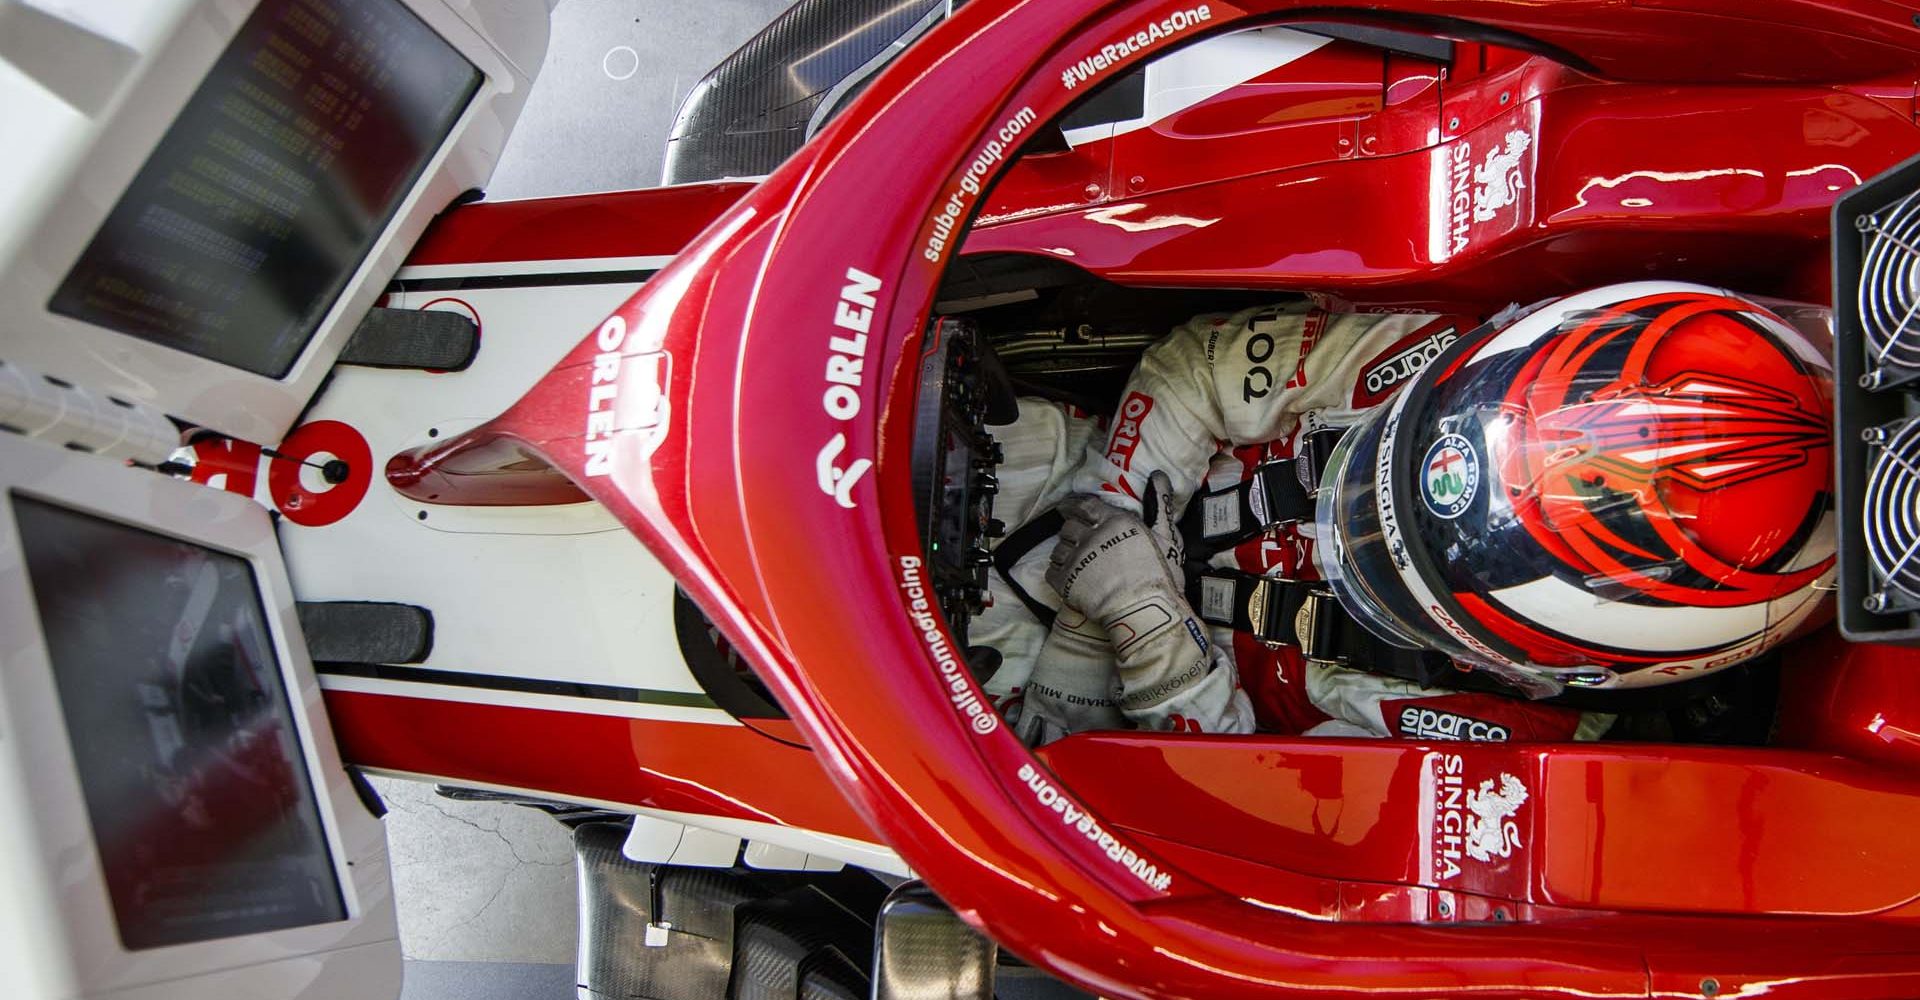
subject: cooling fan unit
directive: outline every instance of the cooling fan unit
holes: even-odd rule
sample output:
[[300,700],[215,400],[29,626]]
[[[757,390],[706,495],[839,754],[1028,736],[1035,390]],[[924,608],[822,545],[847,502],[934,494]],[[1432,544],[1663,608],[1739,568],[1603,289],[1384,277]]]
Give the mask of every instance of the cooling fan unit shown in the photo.
[[1843,633],[1853,640],[1920,643],[1920,160],[1919,156],[1861,186],[1836,203],[1833,220],[1838,477],[1836,483],[1840,550],[1839,618]]
[[1900,386],[1920,376],[1920,290],[1915,287],[1920,278],[1920,200],[1914,192],[1876,213],[1862,213],[1853,220],[1864,244],[1857,291],[1857,306],[1868,366],[1860,381],[1862,388],[1876,390]]
[[1861,599],[1865,610],[1880,614],[1911,611],[1920,607],[1920,420],[1900,422],[1894,429],[1868,428],[1867,435],[1869,466],[1863,505],[1864,536],[1873,588]]

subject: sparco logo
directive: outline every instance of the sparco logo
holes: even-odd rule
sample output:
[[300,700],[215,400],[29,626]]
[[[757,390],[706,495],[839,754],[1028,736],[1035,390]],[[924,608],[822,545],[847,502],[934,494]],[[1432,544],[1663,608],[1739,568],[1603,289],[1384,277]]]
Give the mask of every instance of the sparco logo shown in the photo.
[[1354,403],[1356,407],[1372,406],[1380,402],[1421,371],[1458,339],[1457,328],[1449,325],[1434,332],[1417,331],[1412,337],[1395,344],[1371,363],[1363,372]]
[[1498,742],[1510,740],[1509,728],[1493,723],[1453,713],[1408,705],[1399,713],[1400,736],[1432,739]]
[[[868,345],[868,335],[882,280],[851,266],[846,271],[847,284],[843,288],[834,309],[834,325],[853,334],[830,336],[825,370],[826,388],[823,398],[824,411],[834,420],[849,422],[860,413],[863,367]],[[845,433],[836,433],[816,454],[817,487],[844,508],[856,507],[851,491],[872,467],[872,460],[860,457],[842,465],[839,459],[849,446]]]

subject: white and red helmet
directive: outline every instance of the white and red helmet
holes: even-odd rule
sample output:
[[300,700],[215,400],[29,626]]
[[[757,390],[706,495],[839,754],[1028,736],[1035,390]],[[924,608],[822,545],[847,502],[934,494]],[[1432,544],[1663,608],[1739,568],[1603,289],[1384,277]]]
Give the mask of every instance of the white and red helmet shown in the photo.
[[1644,686],[1691,678],[1750,658],[1793,634],[1826,609],[1835,564],[1831,506],[1831,367],[1816,339],[1761,305],[1719,289],[1667,282],[1643,282],[1602,288],[1546,303],[1509,322],[1484,326],[1453,344],[1395,397],[1345,434],[1325,473],[1318,511],[1322,569],[1347,610],[1389,643],[1435,648],[1528,685]]

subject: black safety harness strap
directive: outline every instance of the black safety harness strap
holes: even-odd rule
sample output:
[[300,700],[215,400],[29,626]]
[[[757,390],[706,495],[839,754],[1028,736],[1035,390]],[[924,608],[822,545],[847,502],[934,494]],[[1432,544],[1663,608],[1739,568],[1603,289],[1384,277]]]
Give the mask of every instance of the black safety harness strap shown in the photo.
[[1309,433],[1303,437],[1299,454],[1293,458],[1271,461],[1256,466],[1248,477],[1233,486],[1198,494],[1191,500],[1179,526],[1190,561],[1201,561],[1285,525],[1311,521],[1315,513],[1315,493],[1320,476],[1342,431],[1336,429]]
[[[1195,496],[1179,525],[1185,547],[1188,579],[1204,571],[1207,558],[1282,525],[1312,520],[1314,513],[1314,488],[1343,430],[1333,429],[1304,434],[1299,457],[1261,464],[1249,478],[1234,486]],[[1008,587],[1035,618],[1051,629],[1056,611],[1032,595],[1013,577],[1012,568],[1036,547],[1055,537],[1065,520],[1057,510],[1049,509],[1008,534],[994,549],[993,565]]]
[[1202,620],[1238,631],[1270,647],[1297,646],[1308,661],[1347,666],[1431,686],[1458,672],[1449,658],[1437,652],[1402,648],[1380,640],[1349,615],[1325,583],[1266,576],[1212,567],[1189,567],[1188,599]]
[[1320,478],[1345,428],[1335,428],[1303,434],[1296,457],[1261,464],[1237,485],[1197,495],[1179,525],[1185,542],[1189,601],[1202,620],[1238,631],[1269,647],[1296,646],[1309,661],[1344,665],[1427,684],[1456,671],[1446,656],[1428,651],[1407,649],[1381,641],[1347,613],[1326,583],[1252,574],[1209,565],[1211,557],[1284,526],[1313,520]]
[[1020,601],[1043,625],[1050,629],[1056,617],[1056,611],[1031,595],[1013,576],[1012,569],[1025,555],[1044,542],[1055,537],[1064,525],[1064,516],[1056,509],[1049,509],[1006,535],[994,549],[993,562],[995,569]]

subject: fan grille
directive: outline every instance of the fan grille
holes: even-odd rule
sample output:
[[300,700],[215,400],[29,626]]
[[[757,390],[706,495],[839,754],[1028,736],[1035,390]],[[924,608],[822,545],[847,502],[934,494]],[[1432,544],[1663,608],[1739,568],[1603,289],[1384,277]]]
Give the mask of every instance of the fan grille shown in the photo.
[[1855,223],[1864,235],[1865,245],[1859,289],[1859,312],[1866,337],[1867,367],[1863,383],[1869,388],[1878,388],[1920,377],[1920,202],[1914,193],[1871,215],[1861,215]]
[[1920,420],[1910,420],[1892,429],[1874,428],[1867,431],[1872,463],[1865,496],[1865,538],[1875,586],[1864,601],[1869,611],[1887,611],[1920,607]]

